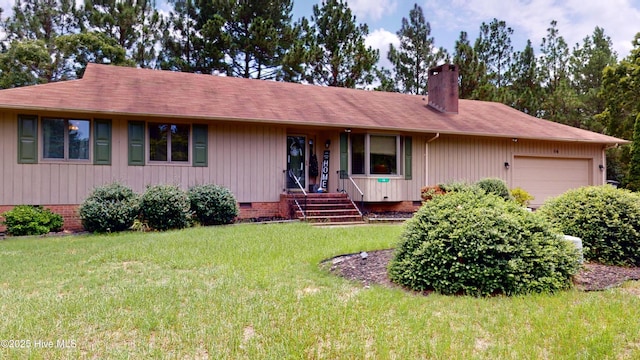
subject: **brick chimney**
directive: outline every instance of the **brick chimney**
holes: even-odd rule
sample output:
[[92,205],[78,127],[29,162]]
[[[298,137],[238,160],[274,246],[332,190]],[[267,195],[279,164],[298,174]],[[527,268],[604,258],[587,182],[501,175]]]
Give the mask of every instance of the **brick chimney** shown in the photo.
[[458,85],[458,66],[451,64],[445,64],[429,69],[428,78],[428,105],[437,110],[444,113],[458,113],[458,98],[459,94]]

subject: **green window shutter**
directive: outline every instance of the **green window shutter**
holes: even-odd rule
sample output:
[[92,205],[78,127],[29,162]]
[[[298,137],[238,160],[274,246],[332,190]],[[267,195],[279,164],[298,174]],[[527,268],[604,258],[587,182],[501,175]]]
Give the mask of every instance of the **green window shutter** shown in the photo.
[[348,177],[348,133],[341,133],[340,136],[340,178],[342,179]]
[[111,165],[111,139],[112,129],[111,120],[107,119],[95,119],[94,124],[94,165]]
[[25,164],[36,164],[38,161],[37,143],[38,137],[38,117],[33,115],[18,115],[18,163]]
[[141,121],[129,121],[128,126],[128,164],[131,166],[141,166],[145,165],[145,123]]
[[195,125],[195,123],[192,127],[193,137],[193,161],[192,165],[195,167],[208,167],[208,125]]
[[412,180],[412,138],[410,137],[405,137],[404,141],[405,151],[405,179],[408,180]]

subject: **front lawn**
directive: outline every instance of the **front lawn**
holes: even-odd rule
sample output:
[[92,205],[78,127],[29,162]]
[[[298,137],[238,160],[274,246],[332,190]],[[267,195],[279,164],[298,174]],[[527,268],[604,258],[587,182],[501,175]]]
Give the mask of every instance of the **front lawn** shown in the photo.
[[586,293],[573,290],[557,294],[514,297],[477,298],[431,295],[426,297],[375,286],[368,288],[331,275],[318,267],[321,260],[340,254],[394,247],[402,228],[394,225],[344,228],[317,228],[298,223],[287,224],[205,227],[161,233],[122,233],[113,235],[31,238],[10,238],[0,241],[0,358],[55,358],[304,359],[400,359],[595,358],[632,359],[640,356],[640,283],[628,283],[624,287],[601,292]]

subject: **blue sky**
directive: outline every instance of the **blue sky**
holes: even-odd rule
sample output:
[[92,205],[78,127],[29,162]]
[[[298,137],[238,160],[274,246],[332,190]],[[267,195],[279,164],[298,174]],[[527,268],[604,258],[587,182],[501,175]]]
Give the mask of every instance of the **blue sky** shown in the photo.
[[[424,0],[346,0],[359,21],[368,25],[370,34],[367,38],[367,44],[380,50],[381,65],[389,67],[386,55],[389,43],[399,43],[395,33],[400,29],[402,17],[409,17],[409,12],[416,3],[422,7],[426,19],[430,24],[436,46],[446,48],[451,54],[461,31],[466,31],[472,43],[478,35],[481,22],[489,23],[494,18],[504,21],[515,30],[512,39],[515,51],[524,49],[527,39],[531,39],[535,52],[539,53],[540,44],[552,20],[557,20],[559,31],[571,48],[587,36],[591,35],[596,26],[600,26],[611,39],[619,59],[627,56],[632,48],[631,42],[636,33],[640,32],[640,0],[454,0],[444,1]],[[294,0],[294,19],[304,16],[311,18],[313,4],[319,4],[321,0]]]
[[[402,18],[408,16],[415,3],[422,7],[426,20],[430,23],[436,46],[446,48],[451,54],[461,31],[466,31],[472,43],[477,38],[482,21],[488,23],[494,18],[505,21],[514,31],[512,42],[516,51],[524,49],[527,38],[531,40],[535,50],[538,54],[541,41],[552,20],[558,20],[558,29],[571,48],[587,36],[591,35],[596,26],[601,26],[612,40],[619,59],[627,56],[632,48],[631,42],[636,33],[640,32],[640,0],[447,0],[346,0],[356,16],[358,22],[368,24],[370,33],[366,40],[367,44],[380,50],[380,65],[390,67],[386,57],[390,43],[398,44],[398,40],[395,34],[400,28]],[[322,0],[294,0],[294,20],[303,16],[311,18],[313,4],[319,4]],[[4,9],[3,18],[9,14],[14,4],[14,0],[0,0],[0,7]],[[156,0],[159,8],[166,11],[168,7],[167,0]],[[81,4],[84,0],[76,0],[76,4]]]

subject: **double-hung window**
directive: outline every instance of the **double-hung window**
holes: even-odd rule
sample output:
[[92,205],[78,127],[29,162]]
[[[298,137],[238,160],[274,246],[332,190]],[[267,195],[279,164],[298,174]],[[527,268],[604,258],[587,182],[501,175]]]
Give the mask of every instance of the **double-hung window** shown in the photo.
[[90,152],[90,121],[81,119],[42,118],[42,158],[45,160],[89,160]]
[[396,135],[358,134],[351,134],[351,174],[360,175],[399,175],[401,170],[401,137]]
[[149,161],[168,162],[189,163],[189,140],[190,126],[182,124],[154,123],[148,123],[149,139]]

